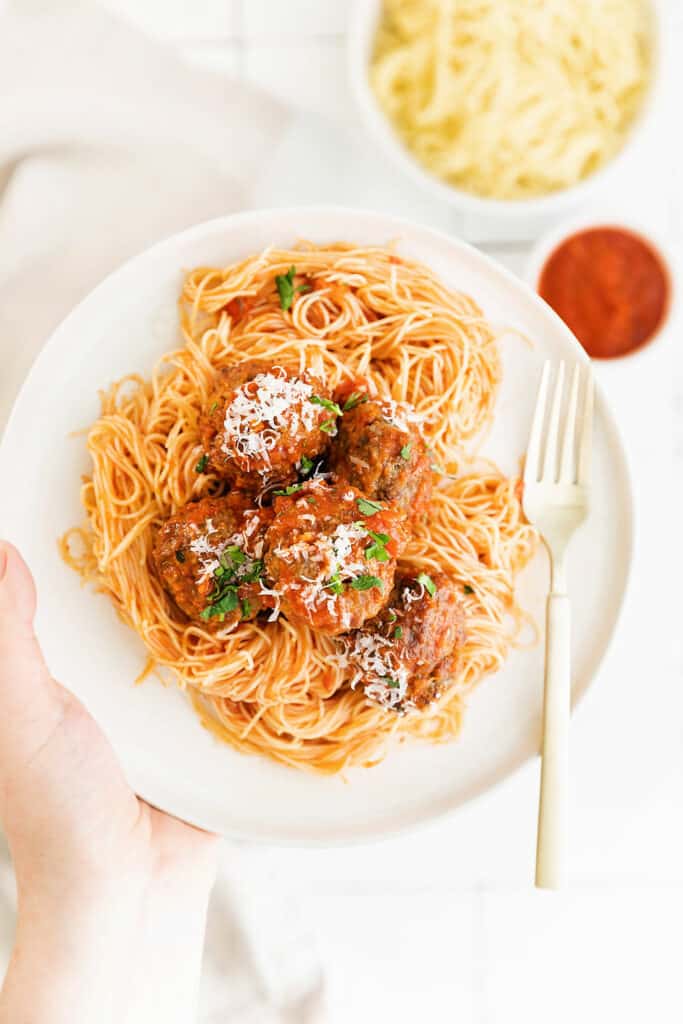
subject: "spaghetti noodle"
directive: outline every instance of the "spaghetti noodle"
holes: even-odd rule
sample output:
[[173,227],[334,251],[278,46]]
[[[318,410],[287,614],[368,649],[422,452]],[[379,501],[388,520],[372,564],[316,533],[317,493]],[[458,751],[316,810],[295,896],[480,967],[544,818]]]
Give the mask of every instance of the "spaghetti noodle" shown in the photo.
[[[145,673],[170,674],[188,692],[206,727],[239,751],[263,754],[294,767],[329,773],[382,758],[390,737],[410,735],[438,742],[452,739],[459,730],[464,698],[484,676],[500,667],[524,617],[514,601],[514,577],[533,552],[536,536],[523,517],[516,484],[489,466],[475,473],[464,447],[490,422],[501,371],[496,337],[472,298],[447,289],[427,267],[398,257],[386,249],[302,244],[293,250],[270,249],[222,269],[202,267],[187,274],[179,304],[184,346],[165,355],[149,380],[128,376],[103,393],[101,415],[89,431],[87,445],[94,466],[81,491],[88,522],[62,538],[62,553],[67,562],[109,595],[122,619],[136,630],[149,653]],[[417,525],[401,561],[423,569],[449,572],[462,587],[468,629],[453,685],[427,710],[401,717],[373,703],[349,685],[349,673],[337,641],[280,617],[275,621],[247,620],[219,635],[200,622],[189,622],[169,598],[155,572],[151,556],[158,525],[191,500],[222,493],[225,485],[210,473],[196,472],[202,449],[197,423],[218,369],[255,357],[301,372],[306,368],[324,376],[331,388],[348,379],[365,378],[380,396],[413,404],[442,478],[432,497],[427,522]],[[282,309],[273,282],[293,265],[314,284],[311,291],[297,295],[290,309]]]
[[384,0],[370,68],[370,83],[381,108],[409,150],[425,168],[452,185],[481,196],[504,199],[527,199],[574,185],[610,160],[622,147],[641,109],[651,76],[652,58],[651,4],[643,0],[411,0]]

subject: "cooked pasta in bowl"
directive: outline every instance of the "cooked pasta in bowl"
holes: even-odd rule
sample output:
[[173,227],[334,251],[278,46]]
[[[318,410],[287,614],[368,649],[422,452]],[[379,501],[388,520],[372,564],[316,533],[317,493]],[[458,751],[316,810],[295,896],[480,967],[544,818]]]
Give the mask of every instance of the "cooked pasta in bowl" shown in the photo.
[[657,70],[657,15],[653,0],[546,0],[372,0],[358,0],[350,40],[352,77],[362,113],[373,133],[406,170],[435,192],[470,210],[526,212],[551,208],[576,199],[601,180],[631,145],[649,109]]

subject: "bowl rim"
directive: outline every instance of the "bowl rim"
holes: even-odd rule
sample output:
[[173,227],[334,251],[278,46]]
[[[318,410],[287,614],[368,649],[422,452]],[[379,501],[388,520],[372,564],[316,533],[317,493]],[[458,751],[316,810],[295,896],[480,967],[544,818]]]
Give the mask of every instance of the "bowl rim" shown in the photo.
[[426,169],[403,145],[376,101],[369,84],[367,72],[369,50],[382,0],[352,0],[347,39],[347,69],[355,104],[367,133],[378,141],[379,148],[422,189],[458,208],[467,214],[498,217],[513,222],[527,217],[564,212],[591,196],[625,163],[638,148],[649,125],[662,88],[662,72],[663,0],[646,0],[650,8],[653,59],[651,79],[642,106],[621,147],[615,155],[585,179],[558,191],[526,199],[499,199],[480,196],[449,184]]

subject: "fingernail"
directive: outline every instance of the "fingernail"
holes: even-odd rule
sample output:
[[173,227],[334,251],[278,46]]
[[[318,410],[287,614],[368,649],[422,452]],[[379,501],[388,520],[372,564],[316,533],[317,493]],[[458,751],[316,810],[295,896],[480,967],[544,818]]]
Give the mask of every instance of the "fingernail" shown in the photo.
[[0,540],[0,580],[2,580],[5,574],[7,565],[7,546]]

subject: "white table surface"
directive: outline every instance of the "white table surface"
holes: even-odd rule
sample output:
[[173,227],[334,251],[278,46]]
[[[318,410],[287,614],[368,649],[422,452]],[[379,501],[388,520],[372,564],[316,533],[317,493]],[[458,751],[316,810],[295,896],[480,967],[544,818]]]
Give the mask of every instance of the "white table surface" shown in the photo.
[[[607,1020],[673,1022],[683,1019],[680,985],[680,922],[683,917],[683,671],[678,535],[680,480],[683,469],[683,338],[673,322],[664,338],[638,359],[597,368],[624,433],[632,463],[638,506],[637,548],[630,594],[617,639],[597,681],[572,723],[571,888],[559,896],[531,890],[539,765],[535,763],[449,819],[406,838],[350,849],[260,851],[271,874],[298,896],[313,928],[329,980],[332,1024],[424,1021],[493,1024]],[[372,206],[461,232],[462,224],[365,148],[345,76],[345,0],[105,0],[103,4],[178,48],[187,60],[228,75],[244,76],[295,107],[299,113],[288,143],[261,184],[260,205],[323,201]],[[676,265],[683,266],[683,151],[677,99],[683,98],[683,0],[671,0],[666,42],[672,55],[667,89],[672,116],[662,115],[647,155],[623,171],[608,202],[660,233]],[[529,245],[488,240],[485,249],[522,274]]]

